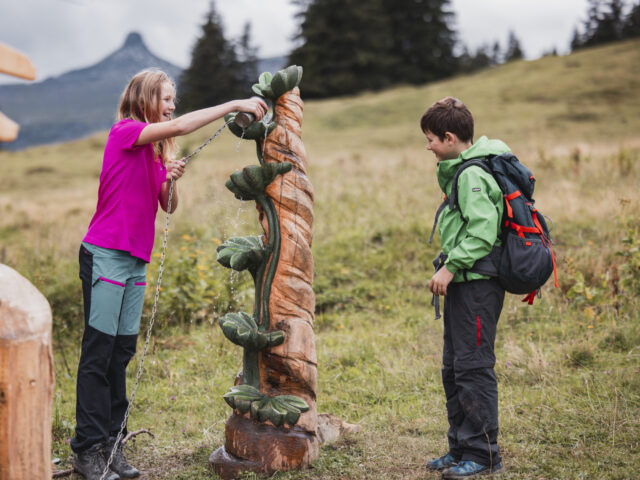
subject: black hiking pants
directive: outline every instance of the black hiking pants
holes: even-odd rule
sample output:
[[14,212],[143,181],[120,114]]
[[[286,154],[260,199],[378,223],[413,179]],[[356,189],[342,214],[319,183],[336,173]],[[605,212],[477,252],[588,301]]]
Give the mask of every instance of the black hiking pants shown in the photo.
[[444,338],[442,379],[447,402],[449,453],[457,459],[468,460],[487,466],[494,466],[501,461],[497,440],[498,432],[498,398],[497,381],[494,370],[495,361],[494,346],[497,324],[503,305],[505,292],[495,279],[450,283],[444,301]]
[[[136,351],[137,334],[126,335],[105,333],[90,325],[90,314],[92,307],[92,283],[94,264],[93,256],[83,247],[80,251],[80,276],[82,280],[84,309],[84,330],[81,353],[78,370],[76,394],[76,423],[75,436],[71,439],[70,446],[74,452],[79,453],[98,443],[103,443],[111,436],[118,436],[129,403],[126,394],[126,368]],[[126,436],[127,431],[126,426],[123,432]]]

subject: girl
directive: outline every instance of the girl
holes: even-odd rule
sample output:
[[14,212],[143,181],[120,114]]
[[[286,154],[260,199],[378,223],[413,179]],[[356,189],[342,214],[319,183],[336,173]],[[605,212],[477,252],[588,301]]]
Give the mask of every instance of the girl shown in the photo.
[[[172,120],[175,103],[175,85],[163,71],[145,70],[135,75],[127,85],[121,97],[117,120],[111,129],[105,147],[96,210],[80,248],[79,259],[83,291],[85,326],[77,379],[76,430],[70,446],[74,452],[72,464],[88,480],[100,480],[120,428],[128,405],[126,394],[126,368],[135,351],[146,283],[146,268],[154,242],[155,222],[158,204],[166,211],[173,212],[178,204],[177,183],[174,187],[171,205],[168,205],[169,182],[184,175],[185,159],[175,160],[175,136],[188,134],[234,111],[251,112],[259,121],[267,110],[267,105],[259,98],[231,101],[220,105],[188,113]],[[127,464],[119,445],[105,480],[138,477],[139,471]]]

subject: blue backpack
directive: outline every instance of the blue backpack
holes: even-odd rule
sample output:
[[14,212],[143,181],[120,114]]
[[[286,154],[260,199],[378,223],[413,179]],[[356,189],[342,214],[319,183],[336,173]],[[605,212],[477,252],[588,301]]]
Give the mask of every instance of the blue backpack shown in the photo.
[[[558,287],[556,264],[549,232],[544,216],[536,209],[533,197],[535,179],[530,170],[520,162],[511,152],[503,154],[467,160],[457,170],[452,181],[451,194],[439,207],[429,241],[431,242],[438,218],[444,207],[459,209],[457,188],[460,174],[467,168],[474,166],[480,167],[493,176],[503,194],[504,202],[501,235],[502,246],[494,247],[490,254],[478,260],[469,271],[497,278],[501,286],[508,292],[518,294],[528,294],[522,301],[532,304],[536,294],[554,272],[555,287]],[[440,258],[439,264],[444,264],[444,259]]]

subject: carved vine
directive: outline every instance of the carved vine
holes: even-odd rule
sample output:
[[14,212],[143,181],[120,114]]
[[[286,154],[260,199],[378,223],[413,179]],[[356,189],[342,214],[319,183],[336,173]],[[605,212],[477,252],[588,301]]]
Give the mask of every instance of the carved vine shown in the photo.
[[269,421],[277,426],[296,424],[301,414],[310,408],[300,397],[290,395],[268,396],[260,391],[261,387],[258,356],[260,351],[282,344],[285,340],[285,332],[271,329],[269,306],[271,288],[278,265],[281,241],[280,234],[280,221],[273,201],[265,192],[266,187],[278,176],[292,170],[292,164],[288,162],[266,163],[261,150],[267,137],[276,127],[275,102],[282,95],[298,85],[302,76],[302,67],[293,65],[272,75],[268,72],[261,74],[258,83],[252,86],[253,93],[264,98],[269,107],[269,112],[259,121],[254,121],[244,130],[234,122],[236,113],[225,116],[231,131],[239,138],[256,141],[259,164],[248,166],[232,174],[225,186],[241,201],[255,201],[266,215],[268,228],[267,245],[263,245],[262,236],[232,237],[217,248],[217,261],[223,266],[238,271],[248,270],[254,280],[255,294],[253,315],[242,312],[227,314],[218,321],[226,338],[244,349],[243,360],[242,383],[233,387],[223,396],[228,405],[244,414],[249,413],[252,418],[260,422]]

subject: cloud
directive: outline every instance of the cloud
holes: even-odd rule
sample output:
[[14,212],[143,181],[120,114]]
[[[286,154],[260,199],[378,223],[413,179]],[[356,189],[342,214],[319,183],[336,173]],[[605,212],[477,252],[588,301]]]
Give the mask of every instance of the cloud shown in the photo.
[[471,0],[453,0],[452,6],[456,13],[458,33],[463,42],[473,50],[483,44],[492,44],[498,40],[504,50],[509,31],[513,30],[519,40],[527,58],[536,58],[555,46],[559,52],[567,52],[574,27],[581,23],[580,19],[584,17],[588,4],[588,0],[487,0],[483,1]]
[[[190,0],[183,2],[172,0],[22,0],[10,2],[3,6],[0,22],[2,41],[28,55],[38,70],[38,80],[95,63],[119,47],[129,32],[136,31],[141,33],[150,50],[157,55],[182,67],[189,63],[191,49],[198,36],[210,4],[209,0]],[[216,7],[224,25],[227,38],[239,38],[246,21],[252,22],[252,42],[259,47],[259,54],[265,57],[286,54],[295,29],[294,8],[288,0],[272,0],[261,2],[253,0],[217,0]],[[15,80],[3,76],[0,80],[4,83]]]
[[[180,2],[172,0],[7,0],[1,9],[0,24],[1,40],[28,55],[38,70],[38,80],[95,63],[122,45],[128,32],[139,31],[153,53],[181,67],[188,66],[191,51],[210,5],[210,0],[187,0]],[[514,30],[528,58],[535,58],[554,46],[566,52],[573,29],[586,12],[587,0],[453,0],[450,5],[456,15],[456,26],[461,40],[473,49],[484,43],[499,41],[504,49],[509,30]],[[298,9],[290,0],[217,0],[214,5],[223,22],[227,38],[239,38],[246,22],[251,21],[253,44],[259,47],[259,56],[266,57],[286,54],[292,47],[298,20],[294,17]],[[15,82],[12,78],[0,75],[0,83]]]

